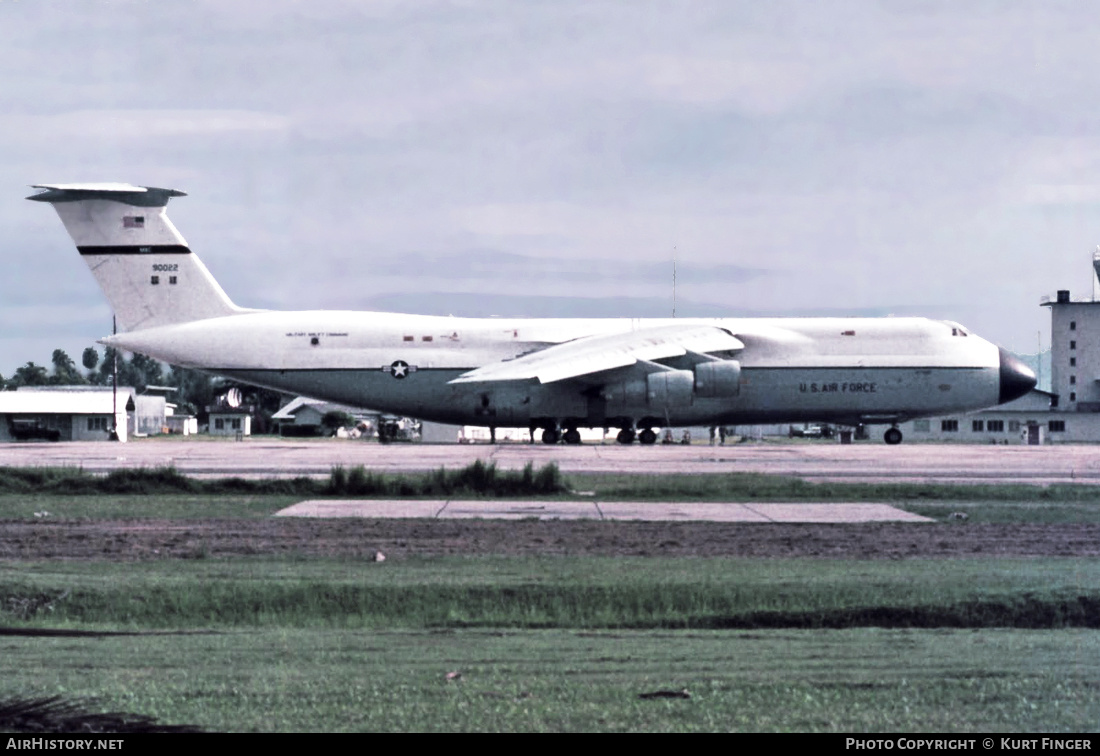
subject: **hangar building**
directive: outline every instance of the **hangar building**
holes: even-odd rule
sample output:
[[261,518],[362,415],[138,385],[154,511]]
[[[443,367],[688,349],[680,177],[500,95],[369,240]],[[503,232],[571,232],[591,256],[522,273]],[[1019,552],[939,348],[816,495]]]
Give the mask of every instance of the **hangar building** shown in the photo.
[[134,389],[119,387],[117,402],[117,415],[111,390],[66,389],[50,387],[22,387],[18,390],[0,392],[0,441],[41,440],[108,440],[111,428],[118,428],[119,440],[125,441],[128,435],[128,414],[135,410]]

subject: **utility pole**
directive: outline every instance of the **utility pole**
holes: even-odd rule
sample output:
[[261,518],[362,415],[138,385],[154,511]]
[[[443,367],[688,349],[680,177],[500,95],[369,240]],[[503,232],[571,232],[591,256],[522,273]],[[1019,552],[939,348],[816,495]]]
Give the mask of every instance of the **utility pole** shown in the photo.
[[[115,441],[119,441],[117,422],[118,415],[117,410],[117,394],[118,370],[117,349],[112,348],[113,367],[112,368],[112,382],[113,410],[110,435],[108,440]],[[117,334],[117,319],[114,315],[112,318],[112,335]]]

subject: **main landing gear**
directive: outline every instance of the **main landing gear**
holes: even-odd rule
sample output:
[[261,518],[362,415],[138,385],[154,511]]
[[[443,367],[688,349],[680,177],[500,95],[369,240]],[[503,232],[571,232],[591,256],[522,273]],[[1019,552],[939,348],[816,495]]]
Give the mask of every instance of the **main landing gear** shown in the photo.
[[566,428],[563,432],[555,428],[546,428],[542,434],[542,441],[544,444],[553,445],[563,441],[567,444],[572,445],[576,445],[581,443],[581,436],[579,432],[576,428]]
[[886,430],[884,434],[884,440],[887,445],[897,445],[901,443],[903,438],[902,432],[895,426]]
[[655,444],[657,440],[657,433],[648,427],[636,434],[634,429],[630,428],[623,428],[617,435],[616,439],[620,444],[629,445],[633,443],[636,437],[642,445],[650,445]]
[[[569,445],[579,445],[582,441],[580,431],[574,426],[568,426],[562,427],[556,425],[543,428],[541,436],[542,444],[555,445],[563,442]],[[615,437],[619,444],[630,445],[637,440],[644,445],[651,445],[656,443],[658,437],[655,431],[650,428],[645,428],[638,432],[632,426],[620,430]],[[538,426],[531,428],[533,440],[534,431]]]

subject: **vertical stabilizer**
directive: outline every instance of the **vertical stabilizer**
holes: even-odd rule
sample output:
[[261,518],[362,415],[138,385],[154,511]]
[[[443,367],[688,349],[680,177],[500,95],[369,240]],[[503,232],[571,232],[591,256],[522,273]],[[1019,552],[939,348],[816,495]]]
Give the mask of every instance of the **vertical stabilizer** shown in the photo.
[[177,190],[119,184],[53,184],[33,186],[44,191],[27,198],[52,204],[114,310],[120,330],[131,331],[245,312],[234,305],[204,265],[191,251],[165,213],[169,198],[185,195]]

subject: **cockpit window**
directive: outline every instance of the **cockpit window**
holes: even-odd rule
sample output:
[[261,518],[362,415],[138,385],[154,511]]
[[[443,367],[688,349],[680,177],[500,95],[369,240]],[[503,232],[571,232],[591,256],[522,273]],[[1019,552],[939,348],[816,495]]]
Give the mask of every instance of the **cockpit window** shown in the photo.
[[951,329],[951,336],[957,336],[966,337],[969,335],[967,330],[957,323],[949,321],[944,321]]

